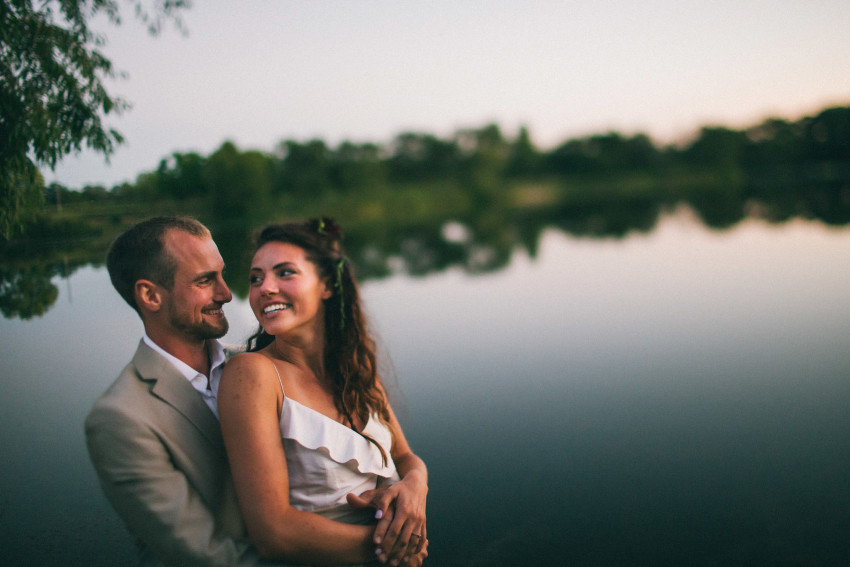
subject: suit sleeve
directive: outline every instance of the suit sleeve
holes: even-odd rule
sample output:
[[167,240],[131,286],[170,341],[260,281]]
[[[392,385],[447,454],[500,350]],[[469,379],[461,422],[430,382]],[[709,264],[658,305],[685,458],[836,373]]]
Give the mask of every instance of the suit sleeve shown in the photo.
[[254,564],[256,555],[246,542],[235,540],[226,533],[217,516],[202,499],[182,471],[175,467],[165,445],[147,424],[131,418],[118,408],[107,406],[94,407],[86,421],[86,440],[89,453],[106,496],[132,533],[144,542],[158,559],[167,565],[196,566],[226,566]]

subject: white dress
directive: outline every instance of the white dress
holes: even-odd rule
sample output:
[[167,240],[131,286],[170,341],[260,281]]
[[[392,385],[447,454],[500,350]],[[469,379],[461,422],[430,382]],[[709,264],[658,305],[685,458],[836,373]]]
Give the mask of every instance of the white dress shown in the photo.
[[398,481],[399,477],[390,455],[392,438],[390,430],[373,414],[362,431],[381,445],[387,456],[387,464],[383,463],[381,452],[372,442],[350,428],[286,396],[284,392],[280,421],[280,427],[288,468],[291,505],[297,509],[316,513],[333,520],[347,523],[366,524],[374,522],[374,509],[354,509],[346,503],[346,493],[357,494]]

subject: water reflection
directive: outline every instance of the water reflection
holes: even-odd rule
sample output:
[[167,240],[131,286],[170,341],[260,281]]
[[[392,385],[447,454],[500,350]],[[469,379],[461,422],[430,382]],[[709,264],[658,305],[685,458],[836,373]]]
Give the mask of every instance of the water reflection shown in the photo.
[[42,316],[58,297],[58,289],[51,280],[58,272],[51,267],[34,265],[15,270],[0,266],[0,312],[7,318],[18,317],[27,320],[35,316]]
[[[507,224],[499,215],[442,223],[440,229],[389,230],[357,247],[363,255],[374,254],[376,270],[399,271],[427,250],[421,269],[440,265],[426,277],[398,274],[372,278],[363,285],[363,298],[403,397],[396,406],[409,440],[430,465],[429,530],[432,566],[573,564],[578,565],[799,565],[840,566],[850,564],[850,429],[845,425],[850,393],[850,230],[799,219],[777,225],[748,219],[725,231],[708,230],[685,209],[655,218],[654,228],[618,238],[589,237],[607,231],[599,220],[580,226],[583,237],[574,237],[558,223],[540,231],[520,217]],[[60,297],[42,317],[0,319],[0,354],[6,379],[0,405],[0,554],[9,565],[132,565],[132,543],[102,495],[85,451],[82,424],[86,411],[131,357],[142,330],[138,318],[111,288],[104,268],[85,266],[69,276],[74,301],[67,301],[65,282],[58,284]],[[243,340],[256,325],[246,301],[237,298],[226,307],[232,343]],[[506,268],[486,271],[503,261],[497,250],[514,250]],[[237,252],[243,244],[218,238]],[[580,215],[559,222],[581,223]]]
[[551,230],[543,234],[536,262],[520,257],[498,276],[466,279],[451,271],[418,286],[402,281],[372,284],[369,297],[381,300],[376,314],[398,367],[405,369],[405,392],[419,407],[413,416],[415,446],[433,460],[433,517],[451,519],[432,527],[441,565],[842,565],[849,559],[850,499],[850,430],[841,424],[850,395],[850,313],[848,289],[838,289],[850,274],[846,229],[832,231],[799,220],[779,228],[750,220],[732,231],[708,234],[681,215],[663,219],[651,234],[629,236],[625,241],[575,239]]
[[[727,229],[750,217],[777,223],[796,218],[816,219],[830,225],[850,224],[850,187],[843,181],[788,184],[779,179],[758,179],[745,186],[731,181],[726,185],[694,183],[686,196],[665,197],[663,179],[651,190],[600,185],[592,197],[571,198],[568,188],[553,203],[519,207],[493,195],[484,196],[473,211],[432,217],[410,224],[398,224],[391,215],[346,223],[346,246],[362,280],[378,279],[400,272],[415,276],[434,274],[456,266],[472,274],[504,269],[518,249],[534,258],[543,232],[552,227],[577,237],[620,239],[633,232],[648,233],[656,227],[661,214],[683,207],[691,209],[705,225],[714,229]],[[0,310],[4,316],[26,319],[43,315],[55,301],[58,294],[51,280],[55,275],[66,277],[84,265],[101,266],[106,247],[114,235],[103,234],[81,240],[6,243],[0,270]],[[246,274],[253,228],[232,218],[226,227],[213,227],[214,235],[231,274]],[[237,276],[229,284],[240,298],[247,294],[247,281]]]

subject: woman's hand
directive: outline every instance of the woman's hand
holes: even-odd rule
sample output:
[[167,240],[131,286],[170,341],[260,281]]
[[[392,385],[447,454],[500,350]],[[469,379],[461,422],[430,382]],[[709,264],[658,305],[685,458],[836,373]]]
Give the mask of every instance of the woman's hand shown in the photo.
[[426,503],[428,488],[428,473],[424,462],[411,449],[405,438],[401,427],[392,409],[389,408],[389,425],[392,432],[393,443],[391,451],[391,456],[401,480],[391,485],[366,491],[360,495],[348,494],[347,499],[350,505],[361,508],[370,507],[377,509],[375,516],[378,520],[373,535],[378,561],[395,566],[402,563],[419,567],[427,555]]
[[415,469],[409,471],[402,480],[390,486],[370,490],[359,495],[349,494],[347,498],[350,505],[361,508],[370,507],[377,509],[376,516],[379,520],[375,528],[373,539],[377,547],[376,551],[379,562],[397,565],[409,557],[410,564],[416,566],[427,556],[426,501],[428,487],[423,474]]

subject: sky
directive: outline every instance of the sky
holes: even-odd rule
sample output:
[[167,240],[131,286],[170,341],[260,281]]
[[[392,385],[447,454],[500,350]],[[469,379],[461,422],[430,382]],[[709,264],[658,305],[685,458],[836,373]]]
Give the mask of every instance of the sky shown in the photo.
[[850,104],[850,3],[845,0],[619,0],[362,0],[196,0],[183,17],[186,35],[168,24],[158,37],[150,37],[127,9],[120,27],[96,22],[108,41],[103,51],[127,77],[106,82],[110,92],[132,103],[132,109],[105,121],[127,139],[106,163],[102,155],[87,151],[67,157],[44,178],[76,189],[88,184],[112,186],[152,170],[174,151],[210,154],[228,139],[241,148],[273,153],[281,141],[321,139],[334,146],[344,140],[388,144],[400,132],[421,132],[447,138],[458,130],[496,123],[510,139],[525,125],[537,147],[548,150],[569,139],[614,130],[625,134],[646,133],[658,143],[686,142],[704,125],[747,127],[772,116],[795,120],[830,106]]

